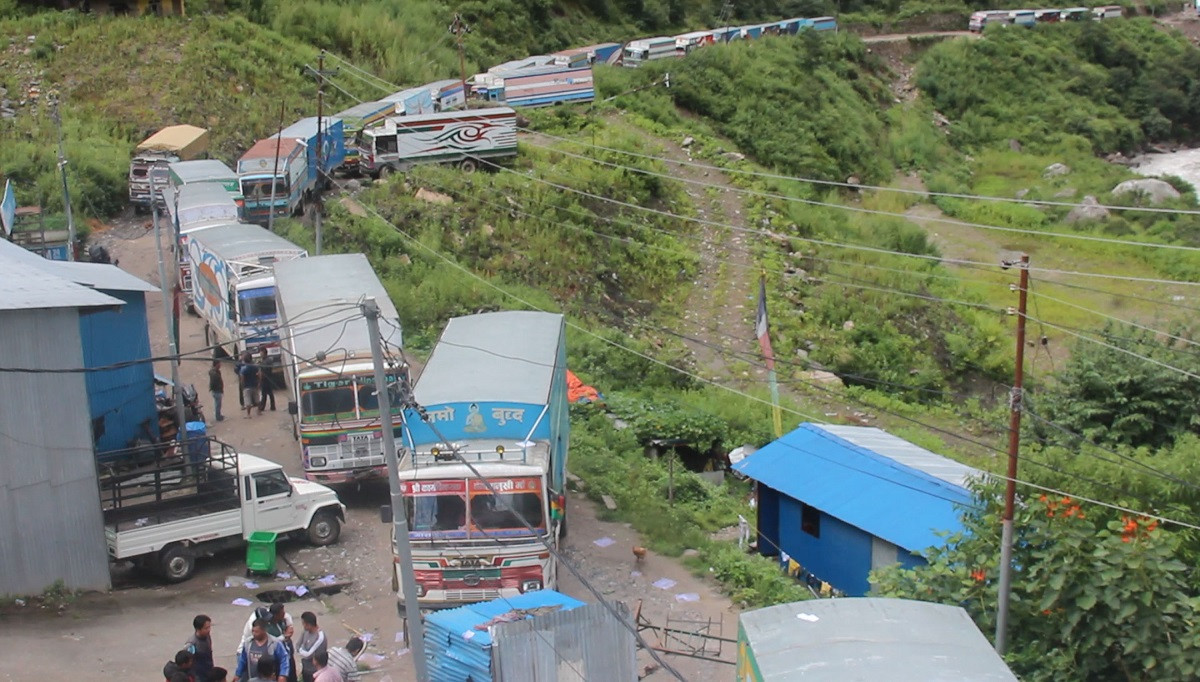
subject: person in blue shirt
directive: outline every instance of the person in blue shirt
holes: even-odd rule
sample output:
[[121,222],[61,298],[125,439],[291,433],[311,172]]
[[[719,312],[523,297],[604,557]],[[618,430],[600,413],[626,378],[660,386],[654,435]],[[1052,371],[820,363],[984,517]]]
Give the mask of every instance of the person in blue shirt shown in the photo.
[[277,682],[286,682],[291,672],[290,667],[290,657],[286,648],[281,640],[270,635],[267,631],[267,622],[260,618],[255,620],[253,624],[251,637],[242,648],[238,655],[236,670],[232,682],[251,679],[247,676],[254,674],[258,669],[260,660],[268,656],[274,659],[276,666],[275,673],[277,677]]

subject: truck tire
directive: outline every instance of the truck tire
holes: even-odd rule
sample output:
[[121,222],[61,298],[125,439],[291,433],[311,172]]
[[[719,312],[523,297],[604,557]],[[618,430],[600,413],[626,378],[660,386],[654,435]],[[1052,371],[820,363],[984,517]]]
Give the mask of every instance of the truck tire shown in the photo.
[[377,179],[386,181],[394,174],[396,169],[390,165],[383,165],[378,170],[376,174]]
[[309,543],[315,546],[326,546],[336,543],[340,535],[341,523],[337,515],[329,510],[321,510],[315,514],[307,530],[307,535]]
[[195,558],[190,550],[181,544],[173,544],[160,551],[159,556],[159,571],[168,583],[177,583],[185,581],[192,577],[195,567]]
[[475,159],[467,158],[469,159],[464,159],[459,163],[459,167],[462,172],[469,174],[476,172],[478,169],[478,163]]

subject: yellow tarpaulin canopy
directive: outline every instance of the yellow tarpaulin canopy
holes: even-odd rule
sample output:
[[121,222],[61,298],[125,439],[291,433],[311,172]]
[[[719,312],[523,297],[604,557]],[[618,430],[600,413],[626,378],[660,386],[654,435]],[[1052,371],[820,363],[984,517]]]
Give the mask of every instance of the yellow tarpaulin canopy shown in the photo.
[[207,150],[209,141],[208,130],[190,125],[182,124],[163,128],[139,144],[137,148],[137,152],[154,151],[161,151],[174,152],[183,160],[194,159]]

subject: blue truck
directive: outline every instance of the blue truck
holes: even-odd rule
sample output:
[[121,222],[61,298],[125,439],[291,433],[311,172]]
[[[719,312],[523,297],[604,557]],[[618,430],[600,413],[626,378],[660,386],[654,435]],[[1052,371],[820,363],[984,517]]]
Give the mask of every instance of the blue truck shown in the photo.
[[272,212],[278,217],[303,213],[306,205],[314,199],[316,193],[328,185],[331,174],[345,162],[346,156],[343,121],[336,118],[325,118],[321,125],[321,153],[318,154],[317,117],[310,117],[298,121],[274,136],[256,142],[238,161],[237,172],[244,201],[244,212],[247,220],[262,225],[267,223]]
[[274,137],[297,140],[305,147],[310,180],[316,189],[323,189],[328,185],[332,172],[345,163],[346,151],[344,133],[344,125],[341,119],[330,117],[321,118],[321,154],[316,153],[318,146],[318,117],[308,117],[300,120],[284,129]]

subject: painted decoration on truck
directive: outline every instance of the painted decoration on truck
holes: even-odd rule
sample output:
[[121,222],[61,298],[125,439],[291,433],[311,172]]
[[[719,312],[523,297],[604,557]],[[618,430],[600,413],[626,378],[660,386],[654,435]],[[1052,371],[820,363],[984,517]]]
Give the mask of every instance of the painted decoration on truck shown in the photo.
[[465,150],[470,150],[478,146],[480,142],[486,140],[490,130],[503,127],[484,122],[471,122],[457,125],[446,129],[432,139],[431,143],[437,145],[432,151],[444,149]]
[[195,265],[195,271],[193,275],[192,302],[199,313],[211,322],[221,324],[230,319],[227,300],[225,293],[228,275],[225,264],[212,253],[205,250],[197,239],[189,239],[187,247],[189,252],[189,261]]
[[544,440],[550,437],[551,421],[546,413],[547,406],[521,403],[479,402],[475,403],[449,403],[426,406],[426,416],[430,423],[426,424],[416,412],[406,411],[406,445],[410,447],[441,442],[442,438],[438,434],[450,440],[493,439],[512,439],[515,443],[527,440]]

